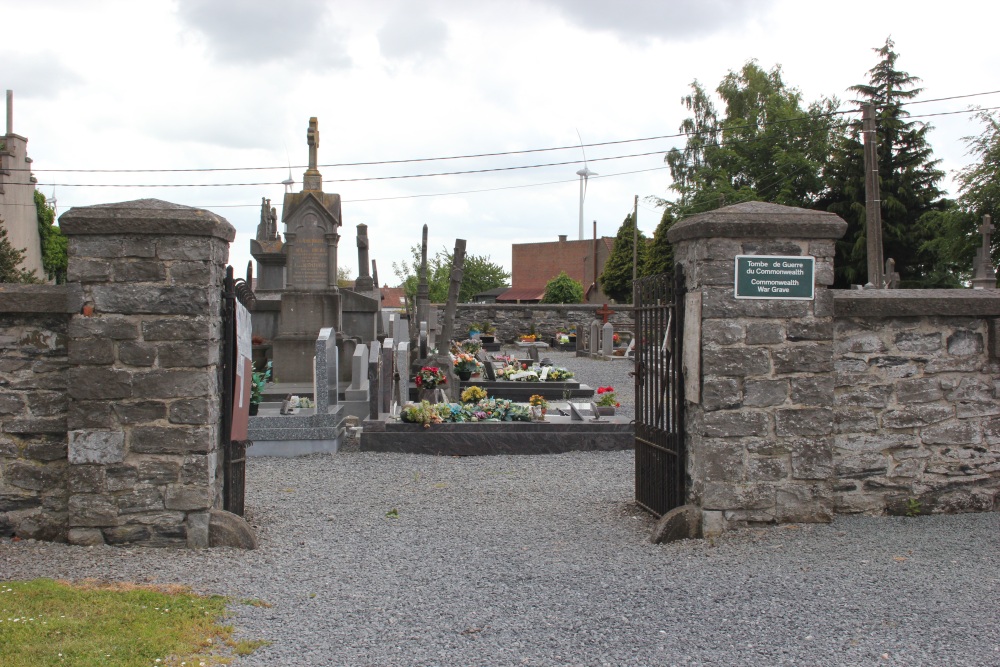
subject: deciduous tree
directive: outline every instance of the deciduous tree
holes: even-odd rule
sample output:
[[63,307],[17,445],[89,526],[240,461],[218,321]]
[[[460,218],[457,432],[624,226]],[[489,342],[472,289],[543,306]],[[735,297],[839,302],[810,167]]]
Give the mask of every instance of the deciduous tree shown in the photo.
[[582,285],[563,271],[560,274],[548,282],[541,302],[555,304],[573,304],[582,303],[584,299],[584,291]]

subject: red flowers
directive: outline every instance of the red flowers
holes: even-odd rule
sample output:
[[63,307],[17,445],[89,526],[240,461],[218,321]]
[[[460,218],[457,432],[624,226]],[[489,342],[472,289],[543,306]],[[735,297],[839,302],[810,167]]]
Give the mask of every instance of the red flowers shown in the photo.
[[609,387],[599,387],[596,392],[598,395],[611,392],[613,393],[615,389],[611,386],[607,386]]

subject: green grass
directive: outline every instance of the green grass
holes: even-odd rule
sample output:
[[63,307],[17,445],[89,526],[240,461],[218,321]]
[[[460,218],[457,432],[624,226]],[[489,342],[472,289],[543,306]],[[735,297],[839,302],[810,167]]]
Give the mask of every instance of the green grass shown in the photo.
[[45,579],[0,582],[0,661],[6,667],[41,667],[53,665],[133,667],[166,667],[228,664],[228,654],[246,655],[267,642],[257,641],[232,641],[233,628],[219,623],[226,615],[227,598],[219,596],[199,596],[180,586],[147,586],[125,583],[107,584],[89,580],[73,584]]

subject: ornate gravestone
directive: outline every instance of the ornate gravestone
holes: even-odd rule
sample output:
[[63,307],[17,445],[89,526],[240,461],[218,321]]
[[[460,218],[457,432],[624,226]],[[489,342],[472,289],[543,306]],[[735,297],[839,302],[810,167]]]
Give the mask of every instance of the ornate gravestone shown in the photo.
[[284,269],[286,261],[286,257],[282,250],[283,244],[277,230],[277,219],[276,210],[270,206],[270,200],[262,197],[260,220],[257,229],[256,238],[251,241],[251,254],[258,263],[258,273],[255,291],[259,293],[264,292],[281,290],[284,285]]
[[990,215],[983,215],[983,225],[979,229],[983,239],[982,245],[977,251],[977,255],[974,260],[974,274],[971,282],[975,289],[996,289],[997,276],[991,259],[991,236],[995,228],[992,224]]
[[357,237],[358,259],[359,273],[358,277],[355,281],[355,290],[361,293],[366,293],[371,292],[374,288],[375,284],[372,277],[369,273],[369,243],[367,231],[367,225],[360,223],[357,227]]
[[[337,284],[337,253],[340,236],[338,231],[342,223],[340,195],[322,192],[322,179],[316,164],[319,135],[317,118],[311,118],[307,135],[309,150],[309,166],[304,175],[304,190],[298,193],[285,193],[282,217],[286,229],[283,251],[286,262],[286,285],[281,297],[281,310],[278,320],[278,331],[273,343],[274,366],[283,382],[307,382],[312,380],[312,359],[316,333],[324,327],[332,327],[340,340],[343,331],[341,297]],[[340,345],[341,354],[347,349]],[[341,364],[342,371],[349,364]]]

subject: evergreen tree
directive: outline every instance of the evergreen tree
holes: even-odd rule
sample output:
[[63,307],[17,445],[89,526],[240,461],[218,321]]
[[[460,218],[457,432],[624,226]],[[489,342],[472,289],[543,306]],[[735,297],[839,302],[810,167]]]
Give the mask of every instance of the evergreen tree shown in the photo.
[[48,278],[54,279],[57,284],[66,283],[67,259],[67,240],[59,227],[55,225],[55,210],[48,205],[45,196],[37,190],[34,193],[34,201],[36,208],[38,229],[40,240],[43,268]]
[[762,201],[805,207],[814,205],[823,191],[822,168],[829,156],[833,139],[839,133],[841,122],[832,114],[838,103],[835,99],[822,99],[804,108],[800,91],[784,83],[779,65],[767,73],[752,59],[737,72],[731,70],[715,90],[724,104],[724,114],[721,120],[709,95],[697,80],[691,84],[692,92],[681,101],[694,115],[682,122],[681,129],[688,137],[684,151],[673,149],[666,157],[673,181],[671,188],[680,196],[677,202],[664,202],[677,218],[744,201]]
[[562,304],[573,304],[582,303],[584,299],[584,291],[582,285],[562,271],[559,275],[548,282],[541,303]]
[[665,210],[654,232],[653,239],[646,249],[645,260],[641,265],[640,276],[646,276],[657,275],[666,273],[672,274],[674,270],[674,264],[673,247],[667,239],[667,232],[675,220],[670,210]]
[[[610,298],[622,303],[632,303],[633,238],[635,231],[634,215],[630,212],[625,218],[617,233],[611,254],[599,279],[602,290]],[[645,255],[647,239],[640,231],[639,238],[638,267],[642,267],[645,261]]]
[[0,283],[36,283],[40,282],[33,273],[19,267],[26,253],[26,249],[18,249],[13,246],[7,236],[7,231],[1,218],[0,221]]
[[[884,45],[874,50],[881,59],[869,72],[869,82],[849,88],[860,97],[855,102],[859,104],[870,103],[875,105],[878,149],[878,168],[882,206],[882,231],[884,258],[893,258],[903,287],[940,287],[956,285],[957,281],[936,250],[933,241],[945,221],[940,214],[949,208],[938,185],[943,176],[926,137],[930,125],[906,120],[909,114],[902,106],[921,92],[915,85],[919,79],[897,68],[898,55],[890,38]],[[825,174],[828,190],[816,207],[836,213],[848,222],[848,230],[837,247],[835,287],[845,288],[852,284],[867,282],[863,143],[860,123],[854,123],[848,133],[839,141]]]

